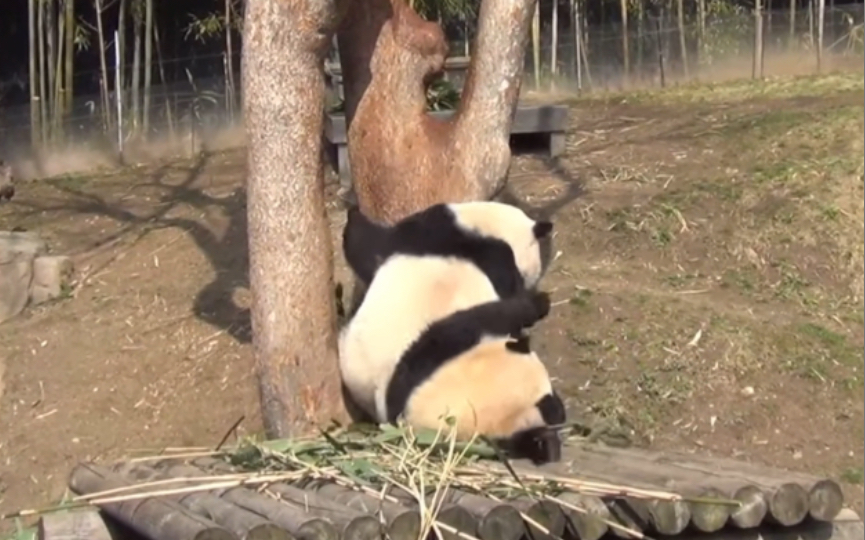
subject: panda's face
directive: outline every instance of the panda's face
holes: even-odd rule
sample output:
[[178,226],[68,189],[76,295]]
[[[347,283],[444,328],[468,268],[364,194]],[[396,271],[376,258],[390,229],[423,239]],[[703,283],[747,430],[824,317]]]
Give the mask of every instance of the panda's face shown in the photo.
[[497,238],[507,243],[512,249],[517,267],[527,288],[533,288],[545,272],[550,260],[553,225],[551,221],[535,221],[516,206],[492,201],[464,203],[453,205],[459,224],[468,229],[477,231],[483,235]]

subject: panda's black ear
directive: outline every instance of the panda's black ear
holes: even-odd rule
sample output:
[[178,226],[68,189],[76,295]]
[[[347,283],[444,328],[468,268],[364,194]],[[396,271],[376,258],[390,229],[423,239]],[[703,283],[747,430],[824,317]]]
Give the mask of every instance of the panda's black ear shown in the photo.
[[536,239],[542,239],[547,237],[551,232],[553,228],[553,223],[550,221],[537,221],[533,228],[533,232]]

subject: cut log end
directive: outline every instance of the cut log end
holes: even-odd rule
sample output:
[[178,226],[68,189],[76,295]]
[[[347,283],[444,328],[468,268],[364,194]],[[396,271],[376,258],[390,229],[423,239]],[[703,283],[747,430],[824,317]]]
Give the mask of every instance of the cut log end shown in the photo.
[[841,512],[844,501],[843,493],[838,483],[830,479],[825,479],[817,482],[811,489],[809,495],[809,513],[812,518],[819,521],[832,521]]
[[342,534],[342,540],[381,540],[383,532],[381,524],[375,517],[369,516],[360,516],[352,519],[347,523]]
[[274,524],[263,524],[250,528],[244,536],[244,540],[294,540],[292,536],[284,529]]
[[[691,504],[691,522],[696,529],[705,533],[712,533],[721,529],[727,522],[731,512],[734,507],[723,504],[717,503],[700,502]],[[717,499],[722,500],[728,497],[722,492],[714,488],[707,488],[700,493],[700,498],[707,499]]]
[[[454,504],[450,504],[445,506],[439,511],[437,520],[450,526],[463,533],[472,534],[476,531],[478,522],[466,509]],[[462,540],[458,535],[443,531],[443,535],[444,540]]]
[[406,511],[393,518],[389,524],[387,529],[389,537],[393,540],[414,540],[420,537],[421,523],[420,514],[416,511]]
[[[651,518],[651,514],[648,509],[646,501],[628,498],[610,500],[609,507],[612,519],[619,524],[628,529],[642,533],[650,527]],[[617,538],[633,539],[634,535],[617,527],[609,529]]]
[[769,499],[769,516],[776,522],[781,525],[789,527],[799,524],[808,514],[810,509],[809,500],[809,494],[800,484],[791,482],[783,484],[774,490]]
[[[566,504],[561,507],[565,520],[566,529],[571,536],[583,540],[598,540],[610,530],[607,523],[611,518],[610,511],[606,504],[598,497],[581,494],[569,493],[563,493],[558,496],[559,500]],[[581,511],[573,510],[578,507]]]
[[340,540],[340,536],[335,527],[326,520],[318,518],[314,518],[304,522],[301,526],[297,528],[296,536],[305,540]]
[[762,490],[755,486],[751,485],[747,485],[737,490],[733,495],[733,499],[740,502],[740,506],[733,509],[730,516],[730,520],[733,525],[741,529],[749,529],[757,527],[763,522],[766,517],[768,510],[768,502]]
[[544,500],[540,501],[530,501],[518,500],[516,505],[521,511],[533,521],[546,529],[548,534],[541,531],[532,523],[526,521],[525,527],[531,537],[537,539],[546,539],[559,538],[563,535],[566,521],[563,513],[559,506],[549,501]]
[[498,505],[489,510],[480,521],[478,528],[478,535],[481,540],[518,540],[523,537],[525,531],[522,518],[517,510],[510,506],[504,505]]
[[692,518],[692,509],[686,502],[680,501],[664,501],[660,500],[649,503],[649,510],[651,515],[655,530],[660,533],[666,535],[676,535],[684,531]]

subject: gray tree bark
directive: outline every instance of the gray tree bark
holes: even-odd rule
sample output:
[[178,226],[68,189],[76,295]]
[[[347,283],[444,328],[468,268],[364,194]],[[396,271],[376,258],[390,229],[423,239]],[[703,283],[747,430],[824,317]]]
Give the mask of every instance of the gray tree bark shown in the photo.
[[243,103],[248,145],[247,209],[248,213],[253,339],[264,427],[269,437],[283,437],[309,429],[313,424],[341,414],[340,383],[337,364],[335,308],[333,300],[332,246],[324,202],[323,168],[320,160],[324,94],[323,58],[330,39],[334,5],[332,0],[248,0],[245,11],[243,59]]

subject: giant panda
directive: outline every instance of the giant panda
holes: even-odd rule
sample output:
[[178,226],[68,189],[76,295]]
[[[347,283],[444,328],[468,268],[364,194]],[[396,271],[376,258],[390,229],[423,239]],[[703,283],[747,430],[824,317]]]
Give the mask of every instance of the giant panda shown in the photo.
[[[386,404],[389,383],[396,379],[396,370],[400,365],[400,379],[407,377],[415,381],[408,386],[426,396],[432,387],[421,383],[447,372],[455,365],[476,365],[484,350],[487,358],[501,358],[501,365],[536,366],[520,377],[530,377],[525,388],[535,383],[538,388],[549,389],[549,379],[541,362],[530,351],[527,339],[521,335],[521,326],[503,334],[492,318],[479,315],[506,310],[508,299],[525,306],[526,296],[537,283],[547,264],[552,223],[534,220],[516,207],[493,201],[435,205],[388,227],[367,219],[357,208],[350,209],[343,237],[343,248],[350,267],[369,287],[361,304],[339,335],[340,368],[345,391],[357,407],[379,422],[394,421],[388,410],[407,409],[409,422],[424,415],[412,413],[428,398],[407,398],[408,407]],[[413,369],[426,361],[426,353],[415,354],[411,349],[421,343],[431,343],[429,350],[441,357],[431,372]],[[498,435],[508,432],[491,428],[493,422],[517,432],[516,420],[492,419],[479,425]],[[524,405],[522,418],[532,418],[532,427],[540,427],[534,401]],[[474,329],[454,333],[451,315]],[[523,319],[531,319],[524,328],[546,315],[526,317],[524,309]],[[553,393],[548,400],[561,403]],[[508,373],[518,373],[517,367],[508,369]],[[522,397],[535,396],[532,390]]]

